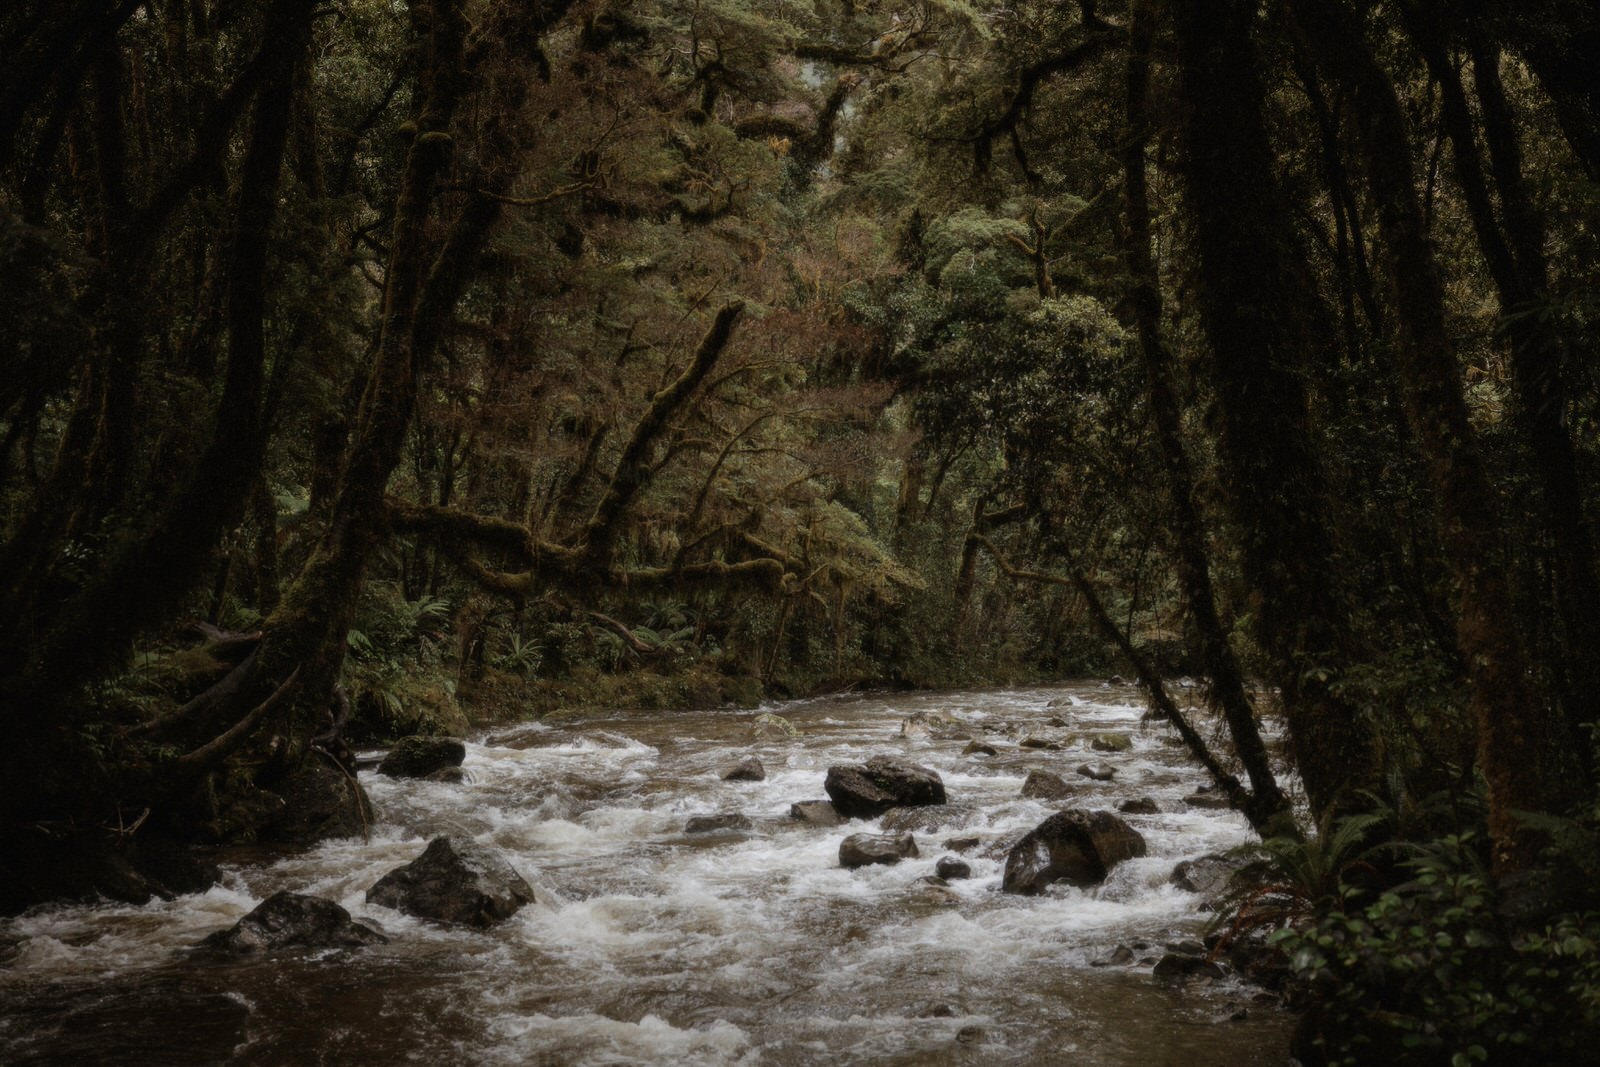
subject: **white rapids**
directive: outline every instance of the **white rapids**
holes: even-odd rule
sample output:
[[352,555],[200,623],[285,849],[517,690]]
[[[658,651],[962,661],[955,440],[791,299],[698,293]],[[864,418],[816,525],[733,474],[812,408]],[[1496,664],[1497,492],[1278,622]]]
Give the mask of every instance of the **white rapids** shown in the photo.
[[[1248,843],[1250,829],[1234,812],[1187,809],[1180,799],[1205,783],[1163,726],[1144,724],[1137,690],[1091,684],[981,692],[837,697],[774,706],[800,733],[753,741],[753,712],[625,713],[562,727],[532,724],[494,729],[467,745],[466,785],[363,777],[380,817],[369,840],[345,839],[265,863],[233,865],[210,892],[152,904],[48,907],[0,923],[0,1063],[494,1064],[1080,1064],[1194,1067],[1286,1064],[1289,1017],[1232,981],[1170,984],[1152,978],[1149,964],[1092,966],[1121,944],[1145,959],[1205,929],[1197,898],[1167,882],[1176,862]],[[893,753],[939,771],[954,809],[941,829],[916,834],[920,858],[853,871],[838,866],[840,840],[873,824],[818,827],[789,819],[791,803],[822,798],[827,766]],[[497,847],[541,891],[541,900],[487,933],[439,926],[364,902],[367,888],[442,832]],[[1132,797],[1155,798],[1164,814],[1126,817],[1147,839],[1149,855],[1117,866],[1103,886],[1022,898],[998,892],[1004,854],[991,846],[1028,830],[1063,805],[1107,808]],[[391,942],[362,950],[217,962],[184,951],[282,888],[326,897],[384,929]],[[949,717],[1000,754],[962,756],[966,741],[900,737],[900,721],[919,710]],[[979,836],[970,878],[940,886],[926,881],[951,836]],[[1052,770],[1075,785],[1068,801],[1020,799],[1021,783],[1031,769]],[[749,832],[684,835],[690,816],[740,811],[755,823]],[[752,753],[767,766],[765,782],[723,782],[720,772]],[[1130,733],[1131,752],[1091,752],[1095,734]],[[1115,766],[1113,782],[1091,782],[1072,773],[1086,760]],[[1064,743],[1060,751],[1018,749],[1027,735]]]

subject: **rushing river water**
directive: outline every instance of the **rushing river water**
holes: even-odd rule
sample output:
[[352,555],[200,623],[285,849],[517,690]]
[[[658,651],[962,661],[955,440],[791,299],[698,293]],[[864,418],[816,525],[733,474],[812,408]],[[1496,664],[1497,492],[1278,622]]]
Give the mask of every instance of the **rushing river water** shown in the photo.
[[[361,776],[380,814],[370,841],[342,840],[271,862],[231,866],[213,890],[163,903],[46,908],[0,923],[0,1063],[495,1064],[1053,1064],[1225,1067],[1285,1064],[1289,1017],[1231,981],[1159,982],[1146,964],[1093,966],[1121,944],[1146,957],[1204,928],[1196,897],[1167,884],[1174,863],[1247,842],[1248,826],[1233,812],[1187,809],[1180,799],[1204,783],[1162,726],[1143,726],[1135,689],[1083,685],[982,692],[829,698],[776,707],[800,734],[752,740],[753,712],[629,713],[568,726],[528,725],[491,731],[468,745],[463,785]],[[825,768],[881,753],[900,755],[941,773],[953,807],[941,829],[916,833],[921,858],[853,871],[838,866],[840,840],[872,824],[820,827],[788,819],[791,802],[822,798]],[[546,898],[486,933],[443,927],[364,903],[364,891],[442,832],[497,846]],[[1105,809],[1140,795],[1156,799],[1164,814],[1126,817],[1149,843],[1149,856],[1119,865],[1103,886],[1023,898],[998,892],[1003,857],[985,847],[1032,827],[1066,803]],[[220,961],[184,951],[281,888],[328,897],[391,935],[390,943],[353,951]],[[919,710],[951,716],[999,750],[995,757],[961,755],[966,741],[900,737],[900,720]],[[985,844],[967,854],[974,877],[941,887],[925,881],[951,836],[979,836]],[[1022,779],[1039,768],[1080,783],[1071,802],[1020,799]],[[733,811],[750,816],[751,832],[685,836],[689,816]],[[723,782],[720,772],[750,753],[766,763],[765,782]],[[1112,730],[1133,734],[1131,753],[1091,753],[1087,741]],[[1076,777],[1072,769],[1090,758],[1118,769],[1108,784]],[[1026,736],[1067,741],[1061,752],[1017,748]]]

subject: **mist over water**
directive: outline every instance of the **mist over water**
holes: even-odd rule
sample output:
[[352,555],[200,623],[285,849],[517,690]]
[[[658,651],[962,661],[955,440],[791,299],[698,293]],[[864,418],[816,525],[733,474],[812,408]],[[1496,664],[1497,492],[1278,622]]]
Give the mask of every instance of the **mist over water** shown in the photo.
[[[231,865],[213,890],[163,903],[45,908],[0,924],[0,1062],[336,1064],[1027,1064],[1065,1062],[1142,1067],[1284,1065],[1290,1018],[1232,981],[1167,984],[1152,978],[1149,965],[1092,967],[1119,945],[1143,945],[1142,958],[1205,928],[1195,897],[1167,883],[1176,862],[1249,842],[1248,825],[1234,812],[1187,809],[1181,799],[1205,783],[1163,726],[1143,724],[1137,690],[1089,684],[999,691],[838,697],[774,706],[800,733],[755,739],[752,712],[628,713],[561,727],[534,724],[494,729],[467,744],[466,785],[361,776],[379,813],[370,840],[345,839],[269,862]],[[893,753],[940,772],[951,802],[937,829],[916,832],[920,858],[852,871],[838,867],[839,842],[875,822],[821,828],[788,818],[791,803],[822,798],[827,766]],[[366,889],[443,832],[497,847],[537,890],[539,901],[488,932],[445,927],[365,903]],[[1131,797],[1153,797],[1165,813],[1126,818],[1147,839],[1149,855],[1117,866],[1104,886],[1023,898],[999,893],[1004,843],[1066,805],[1109,809]],[[389,944],[354,951],[215,961],[185,950],[283,888],[330,898],[391,936]],[[919,710],[950,717],[1000,751],[995,757],[961,755],[967,741],[900,737],[900,721]],[[974,876],[942,886],[926,882],[951,836],[979,836],[983,844],[964,854]],[[1072,781],[1078,794],[1066,802],[1020,799],[1022,781],[1037,768]],[[682,833],[690,816],[743,812],[754,829],[706,836]],[[766,764],[765,782],[722,782],[721,772],[752,753]],[[1130,733],[1128,753],[1091,752],[1094,734]],[[1113,782],[1092,782],[1073,773],[1086,760],[1116,767]],[[1060,752],[1017,748],[1026,736],[1061,742]]]

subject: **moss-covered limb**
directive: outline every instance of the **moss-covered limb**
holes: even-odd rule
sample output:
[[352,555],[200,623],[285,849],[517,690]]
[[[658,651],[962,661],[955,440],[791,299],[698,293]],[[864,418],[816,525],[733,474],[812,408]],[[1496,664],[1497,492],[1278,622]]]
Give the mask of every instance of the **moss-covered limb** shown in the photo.
[[256,728],[270,715],[294,695],[300,673],[297,668],[264,700],[228,729],[203,745],[161,765],[157,790],[171,795],[179,793],[188,788],[244,746]]
[[987,170],[992,158],[994,140],[1002,136],[1010,137],[1020,166],[1030,180],[1034,178],[1020,144],[1019,126],[1029,111],[1040,84],[1049,78],[1079,69],[1103,55],[1125,38],[1124,31],[1092,16],[1084,22],[1085,36],[1077,43],[1027,66],[1018,72],[1016,85],[1000,114],[981,123],[968,139],[973,146],[976,167],[981,171]]
[[589,563],[599,569],[608,569],[620,531],[620,518],[648,481],[650,452],[677,412],[709,374],[729,342],[734,326],[744,309],[743,301],[733,301],[719,310],[686,369],[675,381],[656,394],[647,412],[635,425],[611,476],[606,492],[593,511],[579,539]]

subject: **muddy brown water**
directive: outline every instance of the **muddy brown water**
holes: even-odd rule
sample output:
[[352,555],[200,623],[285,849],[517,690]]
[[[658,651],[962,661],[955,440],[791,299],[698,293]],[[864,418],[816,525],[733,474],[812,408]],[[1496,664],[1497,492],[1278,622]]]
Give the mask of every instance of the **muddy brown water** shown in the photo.
[[[211,891],[162,903],[43,908],[0,924],[0,1064],[531,1064],[544,1065],[1075,1064],[1141,1067],[1284,1066],[1291,1018],[1232,980],[1172,984],[1152,978],[1149,965],[1093,966],[1119,945],[1148,945],[1141,957],[1205,928],[1195,897],[1167,883],[1176,862],[1248,842],[1248,826],[1233,812],[1187,809],[1180,799],[1204,783],[1161,726],[1143,725],[1135,689],[1089,684],[977,692],[839,697],[773,706],[800,733],[752,738],[755,712],[627,713],[567,726],[497,728],[468,744],[466,785],[362,777],[380,814],[370,841],[342,840],[268,862],[236,863]],[[969,851],[974,877],[943,888],[925,883],[950,836],[978,836],[988,845],[1031,828],[1064,803],[1108,808],[1136,795],[1155,798],[1165,813],[1127,818],[1148,840],[1149,856],[1119,865],[1103,886],[1022,898],[999,893],[1002,858]],[[836,862],[841,839],[872,824],[816,827],[787,819],[791,802],[820,798],[827,765],[896,753],[940,772],[953,806],[947,826],[917,834],[920,858],[849,872]],[[547,899],[487,933],[445,928],[364,903],[365,890],[440,833],[462,834],[501,849]],[[285,953],[243,961],[210,961],[185,950],[281,888],[329,897],[388,932],[390,943],[353,952]],[[900,721],[919,711],[948,716],[999,750],[997,757],[962,756],[965,740],[900,737]],[[1074,782],[1079,796],[1062,803],[1018,797],[1031,769],[1051,770]],[[738,810],[755,821],[748,833],[686,836],[689,816]],[[762,783],[724,783],[719,773],[747,754],[760,756],[769,775]],[[1091,752],[1090,739],[1114,731],[1133,736],[1130,753]],[[1109,784],[1078,778],[1072,769],[1091,759],[1118,769]],[[1063,743],[1061,751],[1018,749],[1028,735]]]

